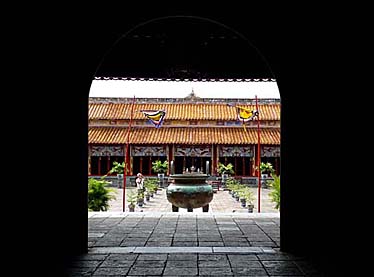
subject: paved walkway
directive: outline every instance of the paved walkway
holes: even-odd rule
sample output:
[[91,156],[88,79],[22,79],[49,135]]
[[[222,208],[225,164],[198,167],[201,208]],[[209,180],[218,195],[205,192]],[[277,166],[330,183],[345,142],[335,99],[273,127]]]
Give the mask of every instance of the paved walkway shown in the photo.
[[[253,192],[256,197],[254,213],[250,213],[226,191],[221,190],[215,193],[208,213],[203,213],[201,208],[189,213],[186,209],[179,209],[179,212],[171,212],[171,204],[167,201],[165,188],[161,190],[142,207],[136,207],[135,212],[129,212],[126,204],[126,212],[122,212],[122,200],[123,190],[115,188],[117,200],[110,201],[110,208],[108,212],[88,212],[89,230],[88,236],[89,250],[87,254],[77,257],[70,266],[70,276],[323,276],[305,258],[283,253],[279,251],[280,244],[279,213],[274,207],[268,196],[270,191],[262,188],[261,213],[257,212],[257,188],[252,188]],[[128,188],[125,193],[129,192],[135,188]]]
[[279,213],[184,213],[162,212],[98,212],[89,214],[89,249],[88,254],[77,257],[70,266],[70,276],[322,276],[306,259],[288,254],[279,251]]
[[[209,211],[208,213],[230,213],[232,212],[245,213],[249,211],[241,206],[240,202],[236,201],[227,191],[220,190],[214,193],[213,199],[210,204]],[[152,198],[150,198],[150,201],[145,201],[145,205],[142,207],[136,207],[134,212],[171,212],[171,203],[169,203],[166,197],[166,189],[162,189]],[[274,203],[270,201],[269,195],[270,191],[269,189],[261,189],[261,213],[275,213],[279,212],[274,207]],[[117,212],[122,211],[123,189],[114,188],[116,197],[116,200],[111,200],[109,211]],[[257,188],[249,188],[253,193],[255,199],[254,202],[254,213],[258,212],[257,196],[258,192]],[[202,213],[202,208],[194,209],[193,213]],[[187,209],[179,209],[180,213],[187,213]],[[136,188],[127,188],[126,193],[132,190]],[[128,211],[127,202],[126,204],[126,211]]]

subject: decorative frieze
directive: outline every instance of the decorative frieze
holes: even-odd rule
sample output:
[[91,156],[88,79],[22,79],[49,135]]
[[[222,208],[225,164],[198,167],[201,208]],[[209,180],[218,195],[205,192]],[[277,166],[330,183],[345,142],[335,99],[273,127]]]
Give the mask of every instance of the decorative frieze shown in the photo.
[[178,156],[197,157],[210,157],[212,156],[211,147],[204,147],[196,146],[190,147],[176,146],[175,149],[174,156]]
[[124,154],[123,147],[121,146],[91,146],[91,156],[123,156]]
[[222,157],[253,157],[253,147],[251,146],[246,147],[244,146],[220,146],[219,149],[219,156]]
[[280,146],[262,146],[261,153],[261,157],[280,157]]
[[134,156],[167,156],[167,152],[165,146],[131,146],[131,155]]

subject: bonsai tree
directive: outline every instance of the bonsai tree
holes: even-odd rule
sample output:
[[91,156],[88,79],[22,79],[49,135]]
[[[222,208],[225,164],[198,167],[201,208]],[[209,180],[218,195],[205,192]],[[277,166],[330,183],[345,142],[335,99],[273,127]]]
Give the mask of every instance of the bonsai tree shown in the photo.
[[88,184],[88,207],[90,211],[107,211],[107,210],[109,206],[109,201],[117,198],[112,194],[114,190],[106,187],[109,182],[103,179],[99,180],[93,179],[95,178],[90,178]]
[[271,181],[268,181],[268,183],[271,189],[271,191],[269,194],[270,198],[271,196],[271,201],[275,203],[275,209],[279,210],[280,206],[280,176],[276,176],[275,173],[272,177],[275,179]]
[[152,170],[156,173],[158,173],[163,174],[167,172],[168,168],[168,161],[166,160],[163,162],[160,161],[162,160],[158,160],[154,162],[152,162]]

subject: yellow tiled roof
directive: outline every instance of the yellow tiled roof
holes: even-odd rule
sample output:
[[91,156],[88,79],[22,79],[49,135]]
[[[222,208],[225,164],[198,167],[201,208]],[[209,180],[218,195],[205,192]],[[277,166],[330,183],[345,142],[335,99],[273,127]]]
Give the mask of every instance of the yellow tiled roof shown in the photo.
[[[129,143],[134,144],[257,144],[257,128],[248,128],[244,132],[244,128],[214,127],[207,128],[203,127],[166,128],[164,127],[159,128],[147,127],[132,127],[129,136]],[[91,127],[89,130],[89,144],[126,144],[128,128],[108,127]],[[278,128],[261,129],[261,144],[276,145],[280,145],[280,129]]]
[[[188,103],[163,103],[161,104],[134,104],[134,113],[133,118],[134,120],[145,119],[144,115],[139,111],[144,110],[157,110],[161,109],[166,111],[165,120],[236,120],[236,109],[225,104]],[[131,104],[127,103],[89,103],[89,119],[130,119],[131,109]],[[259,104],[260,120],[280,120],[280,104]],[[256,105],[239,105],[239,106],[255,110]]]

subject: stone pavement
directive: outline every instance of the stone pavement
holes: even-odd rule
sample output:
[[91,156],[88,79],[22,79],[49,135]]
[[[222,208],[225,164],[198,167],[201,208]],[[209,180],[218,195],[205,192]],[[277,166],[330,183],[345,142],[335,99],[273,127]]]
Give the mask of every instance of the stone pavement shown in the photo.
[[[248,212],[246,208],[241,207],[240,202],[236,201],[228,192],[221,189],[215,193],[211,202],[208,213],[225,213],[230,212],[246,213]],[[135,212],[171,212],[171,206],[166,197],[166,188],[158,191],[156,195],[148,201],[145,201],[145,205],[142,207],[136,207]],[[270,190],[262,187],[261,192],[261,213],[276,213],[278,212],[274,207],[275,203],[271,202],[269,196]],[[114,188],[115,192],[116,200],[109,201],[110,207],[108,211],[118,212],[122,212],[123,189]],[[254,213],[257,213],[257,196],[258,192],[257,188],[251,188],[250,189],[253,193],[255,199],[254,202]],[[194,209],[193,213],[202,213],[202,208]],[[187,213],[187,209],[179,209],[179,213]],[[126,194],[132,190],[136,188],[126,188]],[[126,204],[126,211],[128,211],[127,202]]]
[[280,238],[279,229],[279,213],[213,213],[133,212],[89,212],[89,250],[87,254],[77,257],[70,265],[70,276],[324,276],[315,269],[310,262],[303,258],[280,252],[279,247]]

